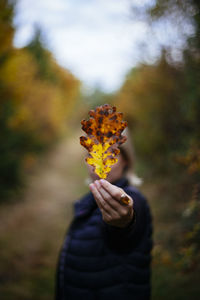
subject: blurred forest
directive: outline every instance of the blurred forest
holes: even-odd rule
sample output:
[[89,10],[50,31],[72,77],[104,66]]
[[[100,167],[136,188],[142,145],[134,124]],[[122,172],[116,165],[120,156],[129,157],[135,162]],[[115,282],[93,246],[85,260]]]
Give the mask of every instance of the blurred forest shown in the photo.
[[1,101],[0,122],[1,126],[0,141],[1,156],[0,165],[0,197],[1,201],[8,197],[22,185],[24,180],[24,170],[29,168],[34,162],[36,156],[47,148],[64,134],[69,126],[68,119],[77,106],[77,100],[80,93],[80,81],[68,71],[64,69],[56,63],[51,54],[42,44],[40,30],[36,29],[35,35],[31,43],[22,49],[15,49],[12,44],[14,32],[12,22],[14,10],[14,6],[8,1],[0,1],[0,65],[1,69],[0,78],[0,97]]
[[[79,167],[83,162],[79,141],[81,119],[88,117],[87,112],[98,105],[108,103],[116,106],[118,111],[123,112],[131,130],[136,156],[135,169],[137,174],[143,178],[144,182],[141,189],[147,197],[152,209],[154,224],[154,239],[152,284],[153,288],[152,299],[200,299],[199,279],[200,275],[200,2],[196,0],[173,1],[169,0],[157,0],[154,5],[147,9],[141,8],[141,16],[149,22],[149,26],[154,26],[158,21],[171,18],[173,12],[173,22],[177,22],[179,16],[189,19],[193,25],[194,32],[187,40],[181,54],[183,58],[178,61],[174,59],[170,48],[162,47],[160,57],[152,64],[142,62],[128,72],[121,87],[115,93],[107,94],[98,89],[88,96],[82,92],[80,80],[67,70],[58,65],[53,56],[46,48],[43,42],[40,29],[36,27],[34,39],[25,47],[20,49],[13,48],[13,37],[15,29],[13,26],[14,4],[7,0],[1,0],[0,5],[0,122],[1,126],[0,137],[0,216],[1,228],[0,232],[1,278],[0,294],[5,296],[1,299],[53,299],[54,273],[58,250],[67,225],[72,217],[72,201],[88,189],[82,185],[87,172]],[[56,185],[54,176],[54,172],[58,175]],[[48,183],[44,189],[43,180]],[[66,205],[66,193],[69,200]],[[38,172],[43,167],[42,175]],[[34,180],[30,186],[30,178]],[[52,236],[59,238],[53,240]]]

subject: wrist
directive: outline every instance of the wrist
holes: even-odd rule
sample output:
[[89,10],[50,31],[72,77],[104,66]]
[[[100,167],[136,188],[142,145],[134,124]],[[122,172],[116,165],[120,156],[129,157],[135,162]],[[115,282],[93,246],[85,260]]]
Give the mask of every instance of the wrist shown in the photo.
[[134,209],[132,209],[131,214],[129,220],[128,219],[126,223],[123,223],[122,227],[121,225],[120,228],[124,229],[122,228],[126,228],[130,227],[135,220],[135,214]]
[[127,227],[129,227],[134,223],[135,219],[135,215],[134,208],[132,211],[131,218],[129,222],[126,226]]

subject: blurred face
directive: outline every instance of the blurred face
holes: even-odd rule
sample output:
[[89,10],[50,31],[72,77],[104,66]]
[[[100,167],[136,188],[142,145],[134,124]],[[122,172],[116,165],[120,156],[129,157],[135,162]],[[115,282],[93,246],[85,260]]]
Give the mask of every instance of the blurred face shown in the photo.
[[[106,180],[110,182],[111,183],[117,180],[122,176],[124,167],[125,167],[127,163],[123,157],[121,153],[120,153],[115,157],[118,158],[118,162],[111,166],[111,170],[107,176]],[[87,166],[90,178],[93,180],[91,181],[99,180],[100,178],[93,170],[93,166],[89,165],[87,162],[85,162]]]

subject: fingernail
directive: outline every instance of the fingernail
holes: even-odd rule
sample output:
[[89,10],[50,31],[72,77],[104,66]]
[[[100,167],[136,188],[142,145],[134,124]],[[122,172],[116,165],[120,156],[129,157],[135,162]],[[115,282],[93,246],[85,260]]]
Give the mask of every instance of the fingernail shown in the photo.
[[100,185],[99,182],[97,180],[94,182],[95,184],[99,189]]

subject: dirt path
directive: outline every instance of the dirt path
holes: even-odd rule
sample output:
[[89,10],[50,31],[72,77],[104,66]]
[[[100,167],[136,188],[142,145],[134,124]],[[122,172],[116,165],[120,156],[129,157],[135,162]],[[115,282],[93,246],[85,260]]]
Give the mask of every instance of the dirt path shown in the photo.
[[[51,299],[53,290],[55,266],[59,249],[61,245],[64,234],[72,217],[73,208],[72,203],[88,189],[83,183],[86,173],[83,161],[83,150],[79,143],[79,136],[83,133],[76,131],[73,136],[64,140],[53,148],[38,164],[28,179],[28,185],[23,198],[21,202],[2,206],[0,213],[0,243],[5,246],[0,248],[1,260],[0,277],[4,278],[4,283],[0,288],[0,294],[5,295],[5,299],[27,299]],[[44,290],[43,286],[47,286]]]

